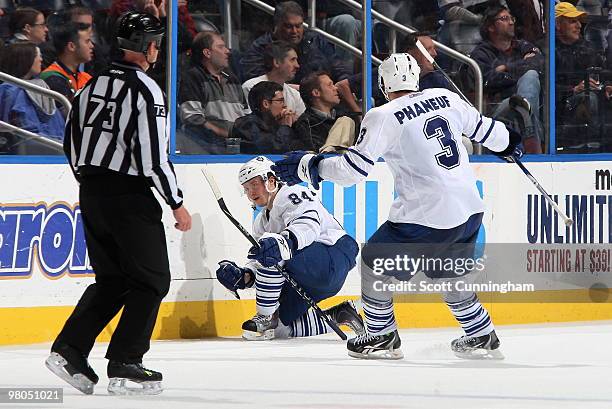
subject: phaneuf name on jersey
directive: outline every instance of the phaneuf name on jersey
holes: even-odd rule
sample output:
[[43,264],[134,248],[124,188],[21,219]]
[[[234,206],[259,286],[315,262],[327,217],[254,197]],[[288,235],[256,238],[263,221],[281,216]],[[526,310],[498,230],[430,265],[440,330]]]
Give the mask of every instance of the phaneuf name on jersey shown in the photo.
[[[400,125],[403,124],[404,120],[410,120],[428,112],[438,110],[443,108],[450,107],[450,102],[447,96],[440,96],[421,101],[418,101],[405,107],[400,110],[395,112],[394,114]],[[415,95],[422,95],[420,94],[412,94]]]

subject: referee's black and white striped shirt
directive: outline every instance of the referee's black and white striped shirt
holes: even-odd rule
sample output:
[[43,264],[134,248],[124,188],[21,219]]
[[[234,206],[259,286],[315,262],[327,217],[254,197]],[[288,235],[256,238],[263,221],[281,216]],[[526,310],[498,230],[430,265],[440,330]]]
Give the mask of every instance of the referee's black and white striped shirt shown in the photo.
[[88,165],[96,166],[129,175],[144,176],[151,179],[155,187],[172,209],[180,207],[182,203],[182,192],[178,187],[175,173],[168,156],[169,143],[166,101],[160,87],[138,66],[125,62],[115,62],[98,76],[93,78],[75,97],[66,125],[64,144],[64,150],[76,175],[81,167]]

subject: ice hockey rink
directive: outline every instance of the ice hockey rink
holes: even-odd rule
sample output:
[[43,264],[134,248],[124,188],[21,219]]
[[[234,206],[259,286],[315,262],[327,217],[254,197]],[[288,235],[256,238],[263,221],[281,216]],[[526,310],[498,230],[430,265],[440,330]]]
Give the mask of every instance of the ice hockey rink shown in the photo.
[[0,387],[63,387],[64,400],[63,404],[5,404],[0,407],[81,409],[85,408],[142,409],[171,408],[325,408],[454,408],[458,409],[499,408],[612,408],[612,321],[579,324],[529,325],[498,327],[505,361],[467,361],[454,357],[448,346],[449,341],[459,333],[459,329],[401,330],[404,359],[396,361],[355,360],[347,356],[344,343],[331,334],[317,337],[266,342],[249,342],[234,338],[154,342],[145,362],[150,367],[163,372],[165,391],[159,396],[109,396],[106,391],[106,361],[104,355],[106,344],[98,344],[92,353],[91,364],[101,377],[93,396],[87,396],[66,385],[43,366],[50,344],[0,347]]

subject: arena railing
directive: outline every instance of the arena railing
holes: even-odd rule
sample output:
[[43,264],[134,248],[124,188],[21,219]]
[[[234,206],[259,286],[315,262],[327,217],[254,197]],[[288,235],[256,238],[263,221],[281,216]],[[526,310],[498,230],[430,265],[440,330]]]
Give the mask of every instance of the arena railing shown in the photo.
[[[66,97],[50,89],[44,88],[32,83],[15,77],[0,71],[0,80],[39,94],[49,97],[61,103],[67,113],[71,109],[71,104]],[[8,131],[24,139],[23,142],[30,140],[34,140],[39,143],[47,147],[57,150],[57,154],[63,154],[63,145],[62,143],[46,137],[17,127],[11,124],[1,121],[0,122],[0,131]]]

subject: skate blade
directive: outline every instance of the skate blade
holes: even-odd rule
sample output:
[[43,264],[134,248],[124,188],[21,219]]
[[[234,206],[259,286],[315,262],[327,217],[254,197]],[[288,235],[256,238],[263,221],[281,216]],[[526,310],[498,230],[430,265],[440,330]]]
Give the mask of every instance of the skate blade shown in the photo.
[[85,376],[81,374],[70,375],[64,368],[67,364],[67,361],[60,355],[58,353],[52,352],[45,362],[45,364],[50,371],[63,380],[81,392],[89,395],[93,394],[95,384]]
[[[110,378],[107,390],[110,395],[117,395],[121,396],[130,395],[156,395],[161,394],[163,390],[161,381],[154,381],[134,382],[125,378]],[[132,388],[131,384],[138,385]]]
[[383,350],[375,351],[367,353],[361,353],[348,350],[348,355],[354,358],[363,359],[368,359],[391,360],[396,360],[403,359],[404,355],[401,349],[393,349],[389,350]]
[[501,352],[499,349],[494,350],[490,350],[481,348],[476,349],[462,352],[457,351],[453,351],[456,356],[462,359],[475,360],[504,360],[505,356]]
[[270,340],[275,338],[274,331],[274,329],[270,329],[263,332],[263,333],[244,330],[243,331],[242,338],[249,341],[261,341]]

